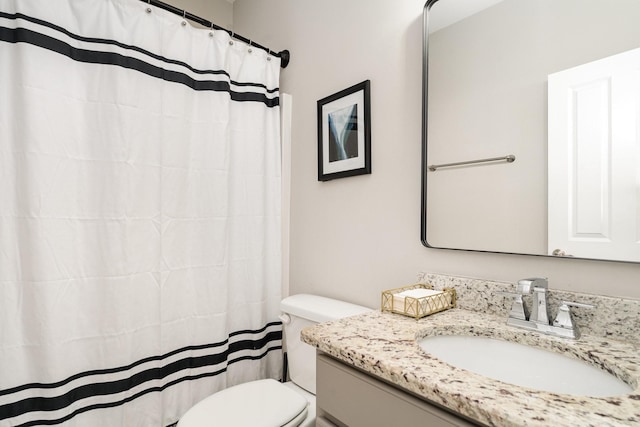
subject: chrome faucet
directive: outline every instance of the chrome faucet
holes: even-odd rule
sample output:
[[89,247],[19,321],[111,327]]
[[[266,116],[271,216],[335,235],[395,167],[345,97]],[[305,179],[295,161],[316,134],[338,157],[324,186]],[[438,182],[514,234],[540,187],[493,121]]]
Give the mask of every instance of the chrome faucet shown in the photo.
[[547,306],[547,298],[548,282],[547,278],[533,278],[531,279],[524,279],[519,282],[525,281],[530,283],[530,287],[533,293],[533,299],[531,313],[529,320],[536,323],[549,324],[549,318]]
[[[506,324],[520,328],[539,331],[545,334],[568,338],[578,339],[580,335],[579,331],[573,320],[569,307],[595,308],[593,305],[572,302],[570,301],[563,301],[553,322],[549,322],[549,317],[547,300],[548,290],[548,282],[547,278],[530,278],[519,280],[516,286],[516,292],[503,292],[502,294],[508,295],[513,297],[512,306]],[[530,310],[528,310],[522,297],[529,294],[533,294],[533,299]]]

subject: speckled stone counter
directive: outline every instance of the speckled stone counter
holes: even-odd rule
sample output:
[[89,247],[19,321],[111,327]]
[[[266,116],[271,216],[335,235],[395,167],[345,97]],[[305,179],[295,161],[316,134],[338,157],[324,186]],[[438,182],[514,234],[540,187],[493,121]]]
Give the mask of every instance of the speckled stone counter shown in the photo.
[[[573,292],[556,289],[561,285],[550,280],[547,305],[551,314],[556,314],[561,300],[580,302],[593,305],[594,309],[573,309],[572,314],[581,331],[586,334],[610,338],[620,341],[640,343],[640,300]],[[481,279],[422,272],[417,277],[418,283],[430,284],[436,289],[442,289],[448,287],[456,289],[457,295],[457,306],[467,310],[499,315],[506,317],[510,306],[510,301],[501,292],[515,290],[515,284]],[[530,297],[523,297],[528,304],[532,303]]]
[[[506,317],[460,309],[452,309],[418,320],[395,314],[374,312],[318,325],[302,330],[302,340],[327,354],[410,392],[483,424],[494,426],[640,426],[640,347],[637,343],[618,341],[586,334],[577,341],[551,337],[510,327],[505,324]],[[429,355],[418,346],[416,339],[431,335],[446,335],[451,334],[485,336],[523,343],[562,353],[568,356],[580,359],[613,373],[632,387],[634,391],[628,395],[598,398],[563,395],[534,390],[497,381],[452,366],[441,360]],[[531,366],[524,369],[535,369]]]

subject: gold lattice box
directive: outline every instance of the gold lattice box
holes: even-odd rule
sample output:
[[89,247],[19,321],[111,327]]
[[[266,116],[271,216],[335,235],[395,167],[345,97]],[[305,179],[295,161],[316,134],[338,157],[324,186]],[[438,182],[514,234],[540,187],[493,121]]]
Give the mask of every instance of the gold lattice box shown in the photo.
[[445,288],[441,291],[435,291],[431,285],[425,284],[417,284],[384,291],[382,293],[381,311],[386,312],[391,312],[405,315],[418,319],[456,306],[456,291],[452,288]]

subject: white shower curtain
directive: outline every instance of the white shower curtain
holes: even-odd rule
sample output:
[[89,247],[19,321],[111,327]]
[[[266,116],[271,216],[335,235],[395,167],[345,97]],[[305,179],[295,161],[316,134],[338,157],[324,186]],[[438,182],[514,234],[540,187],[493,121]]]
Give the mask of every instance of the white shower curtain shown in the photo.
[[277,316],[281,289],[279,101],[279,59],[231,39],[226,32],[194,28],[177,16],[135,0],[0,0],[0,426],[66,425],[71,426],[166,426],[176,421],[191,405],[213,392],[244,381],[281,375],[281,326]]

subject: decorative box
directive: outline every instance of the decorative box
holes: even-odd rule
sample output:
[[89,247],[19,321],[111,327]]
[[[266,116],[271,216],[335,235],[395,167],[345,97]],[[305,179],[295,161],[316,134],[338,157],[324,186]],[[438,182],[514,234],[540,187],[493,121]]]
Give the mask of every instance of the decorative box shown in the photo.
[[404,315],[418,319],[456,306],[456,291],[452,288],[445,288],[441,291],[433,290],[433,286],[426,284],[417,284],[384,291],[382,293],[381,311],[386,312],[391,312]]

